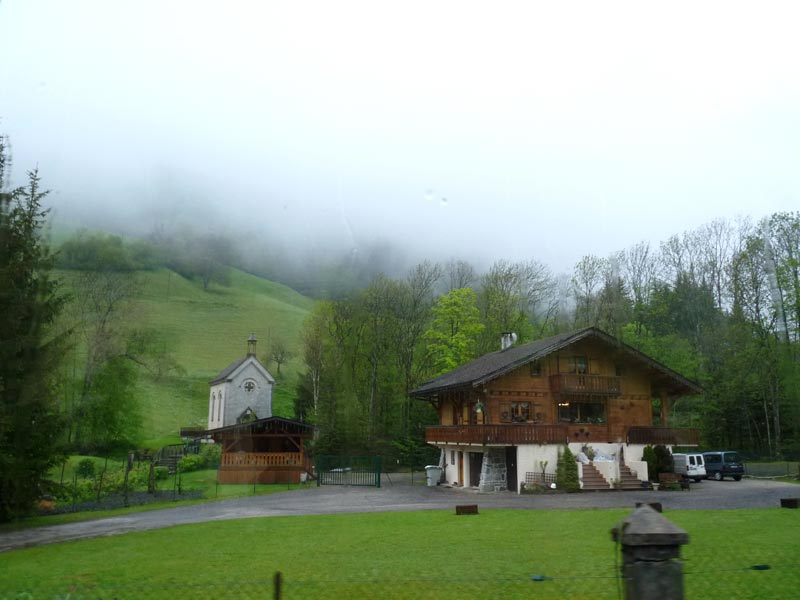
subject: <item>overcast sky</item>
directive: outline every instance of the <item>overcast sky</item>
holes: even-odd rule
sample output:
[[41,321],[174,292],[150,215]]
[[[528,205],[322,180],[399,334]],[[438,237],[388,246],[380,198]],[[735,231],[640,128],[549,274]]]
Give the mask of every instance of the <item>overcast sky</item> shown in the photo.
[[0,130],[11,137],[17,184],[27,169],[38,164],[58,214],[87,220],[89,212],[146,229],[203,214],[210,230],[288,236],[307,247],[321,237],[355,247],[378,235],[433,255],[541,260],[557,271],[569,271],[582,254],[606,255],[645,239],[656,242],[719,217],[753,216],[800,208],[800,5],[795,2],[519,2],[304,2],[164,0],[0,0]]

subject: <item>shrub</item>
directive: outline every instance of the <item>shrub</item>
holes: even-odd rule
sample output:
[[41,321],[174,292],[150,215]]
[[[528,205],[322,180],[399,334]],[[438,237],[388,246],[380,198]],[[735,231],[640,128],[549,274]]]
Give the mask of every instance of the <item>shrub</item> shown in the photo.
[[221,446],[217,444],[202,444],[200,451],[200,456],[202,456],[204,461],[204,468],[214,469],[219,467],[221,460],[221,455],[222,453]]
[[568,446],[565,446],[562,452],[559,453],[556,472],[556,479],[557,487],[562,490],[568,492],[576,492],[580,490],[580,483],[578,475],[578,469],[574,454],[571,451]]
[[91,458],[86,458],[81,460],[78,464],[76,471],[78,476],[84,479],[94,477],[95,473],[95,463]]
[[163,480],[167,479],[169,475],[169,471],[167,467],[161,466],[156,466],[154,469],[154,476],[156,480]]
[[188,472],[200,470],[205,467],[205,460],[203,456],[199,454],[190,454],[185,456],[179,461],[178,465],[181,472]]
[[657,473],[669,473],[674,472],[674,460],[671,453],[667,447],[663,445],[657,445],[654,449],[656,460],[656,469]]
[[658,482],[657,459],[654,448],[650,445],[647,445],[643,450],[642,460],[647,463],[648,471],[648,479],[653,482]]

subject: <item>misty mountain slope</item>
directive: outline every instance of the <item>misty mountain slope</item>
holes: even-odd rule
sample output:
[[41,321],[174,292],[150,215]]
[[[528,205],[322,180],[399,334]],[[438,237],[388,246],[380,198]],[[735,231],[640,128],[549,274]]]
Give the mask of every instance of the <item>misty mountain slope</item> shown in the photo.
[[[189,281],[167,269],[143,275],[146,282],[139,303],[148,326],[156,327],[170,338],[179,363],[193,376],[211,378],[231,362],[245,355],[247,337],[254,332],[258,339],[257,354],[262,359],[271,340],[282,339],[293,352],[299,348],[297,337],[304,319],[314,302],[287,287],[232,269],[230,288],[212,285],[209,291],[204,291],[199,281]],[[289,365],[283,365],[281,369],[285,374],[296,373],[293,360]]]
[[[246,354],[248,336],[254,332],[258,339],[257,354],[277,380],[273,402],[273,413],[291,418],[298,370],[302,369],[299,334],[303,322],[314,302],[285,286],[236,270],[231,270],[229,288],[211,284],[209,291],[204,291],[201,282],[188,280],[167,269],[131,274],[141,283],[140,294],[125,315],[128,326],[155,330],[163,337],[164,343],[185,373],[181,374],[171,373],[158,378],[142,368],[137,387],[137,394],[142,414],[142,433],[147,446],[171,442],[182,426],[204,426],[207,418],[208,398],[208,381],[228,365]],[[270,341],[281,339],[292,355],[278,375],[274,364],[268,362],[265,357]],[[71,278],[71,273],[61,271],[62,279],[66,284]]]

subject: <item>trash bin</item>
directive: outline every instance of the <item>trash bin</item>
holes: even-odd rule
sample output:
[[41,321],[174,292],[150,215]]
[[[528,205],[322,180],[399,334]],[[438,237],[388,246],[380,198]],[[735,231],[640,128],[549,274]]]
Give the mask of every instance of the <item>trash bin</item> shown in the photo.
[[432,487],[436,486],[439,482],[442,472],[442,468],[436,465],[428,465],[425,467],[427,478],[427,486]]

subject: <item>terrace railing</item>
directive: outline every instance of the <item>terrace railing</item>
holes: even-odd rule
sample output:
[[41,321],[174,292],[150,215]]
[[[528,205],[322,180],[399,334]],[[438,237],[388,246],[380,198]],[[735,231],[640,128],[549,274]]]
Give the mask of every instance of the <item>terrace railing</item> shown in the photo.
[[221,464],[222,468],[229,467],[301,467],[305,466],[303,454],[299,453],[259,453],[238,452],[222,453]]
[[641,426],[633,426],[628,429],[627,439],[627,443],[637,444],[664,445],[700,446],[700,434],[699,429],[689,428],[645,427]]
[[441,426],[427,427],[426,432],[426,441],[430,443],[455,443],[484,445],[501,444],[530,444],[563,443],[568,439],[567,428],[562,425],[524,424],[509,424],[505,425],[473,425]]
[[558,374],[550,376],[550,386],[553,393],[581,395],[605,396],[610,397],[619,396],[621,392],[621,377],[583,374]]

